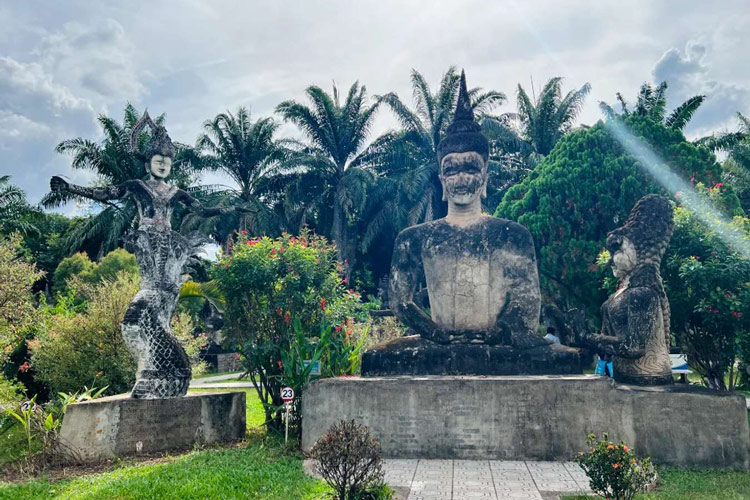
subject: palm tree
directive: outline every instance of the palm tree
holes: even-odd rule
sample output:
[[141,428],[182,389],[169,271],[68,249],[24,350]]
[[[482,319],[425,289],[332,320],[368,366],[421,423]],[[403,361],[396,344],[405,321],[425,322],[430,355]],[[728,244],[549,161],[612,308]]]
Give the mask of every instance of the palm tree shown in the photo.
[[[367,217],[368,221],[362,240],[362,247],[367,248],[377,235],[389,226],[399,230],[404,227],[444,216],[448,208],[442,200],[442,189],[438,175],[437,147],[453,117],[459,88],[460,75],[452,65],[444,74],[437,90],[433,92],[422,74],[412,68],[411,79],[414,109],[409,109],[394,92],[379,98],[388,105],[401,124],[401,130],[385,134],[375,141],[370,149],[374,165],[379,174],[377,186],[370,198]],[[497,91],[484,91],[480,88],[473,88],[469,93],[475,113],[481,118],[505,100],[505,95]]]
[[501,137],[506,143],[513,140],[511,132],[516,131],[521,142],[526,145],[517,144],[518,152],[529,152],[529,148],[536,155],[544,156],[548,155],[558,140],[572,128],[575,120],[580,112],[584,101],[590,90],[590,86],[587,82],[580,89],[570,91],[562,97],[562,77],[553,77],[546,82],[538,98],[533,101],[519,83],[517,91],[518,114],[507,114],[493,121],[496,128],[502,132]]
[[[125,107],[123,124],[110,117],[100,114],[98,121],[105,136],[101,143],[79,137],[63,141],[56,146],[56,153],[72,155],[72,168],[91,171],[97,175],[99,183],[117,185],[129,180],[146,178],[147,174],[143,164],[135,159],[128,150],[131,131],[141,114],[130,103]],[[118,247],[124,234],[136,218],[136,207],[131,200],[127,199],[119,203],[100,203],[101,211],[84,219],[74,226],[66,236],[63,244],[69,254],[85,247],[97,256],[101,256]],[[59,206],[69,200],[76,199],[89,202],[83,198],[69,192],[49,192],[43,197],[42,204],[47,208]],[[180,160],[179,152],[173,168],[172,178],[183,186],[190,180],[191,164]],[[164,116],[160,116],[156,121],[159,124],[163,123]],[[179,150],[186,147],[179,144]],[[145,136],[141,142],[145,144]]]
[[[631,111],[627,102],[619,91],[616,96],[621,108],[621,116],[627,116],[634,115],[648,117],[674,130],[683,130],[694,114],[704,101],[706,97],[705,95],[697,95],[690,98],[677,107],[667,116],[666,111],[666,92],[668,85],[666,80],[655,87],[647,82],[641,85],[634,109]],[[600,102],[600,108],[607,117],[611,118],[618,115],[611,106],[604,102]]]
[[307,143],[290,142],[291,151],[283,167],[298,169],[296,180],[288,191],[289,205],[297,204],[301,209],[300,224],[315,220],[318,231],[330,237],[336,245],[339,261],[343,263],[347,280],[353,266],[353,251],[349,243],[349,224],[363,207],[366,199],[366,186],[371,182],[373,177],[365,161],[368,155],[364,147],[371,125],[381,101],[377,100],[371,105],[366,104],[366,88],[355,82],[350,88],[345,100],[342,104],[338,90],[334,83],[332,96],[316,86],[307,87],[306,93],[311,105],[290,100],[280,103],[276,110],[285,120],[298,126],[307,138]]
[[18,187],[10,183],[11,175],[0,176],[0,230],[4,233],[20,232],[27,236],[30,233],[38,233],[38,229],[31,220],[31,216],[38,213],[38,210],[28,204],[24,191]]
[[210,233],[223,244],[234,230],[244,230],[256,235],[279,232],[281,222],[268,204],[280,199],[278,186],[273,181],[273,176],[278,174],[279,161],[284,158],[284,149],[273,137],[279,125],[271,118],[262,118],[253,122],[247,109],[241,106],[234,115],[230,112],[221,113],[203,123],[204,132],[197,140],[196,151],[204,154],[196,158],[201,168],[226,173],[237,185],[238,189],[205,187],[201,188],[203,197],[211,199],[210,205],[245,206],[255,208],[254,212],[241,214],[234,212],[229,214],[207,218],[187,216],[185,226],[200,225],[204,232]]

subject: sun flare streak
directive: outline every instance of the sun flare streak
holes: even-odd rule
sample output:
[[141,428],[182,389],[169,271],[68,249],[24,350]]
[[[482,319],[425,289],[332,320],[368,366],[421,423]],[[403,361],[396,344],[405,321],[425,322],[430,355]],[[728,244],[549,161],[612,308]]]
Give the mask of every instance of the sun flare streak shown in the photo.
[[678,196],[680,202],[697,216],[700,221],[712,230],[732,249],[750,260],[750,239],[738,228],[732,225],[729,218],[705,196],[697,192],[691,183],[684,180],[677,174],[663,161],[657,155],[647,143],[630,132],[624,124],[617,120],[607,120],[606,125],[625,150],[636,158],[639,162],[654,178],[661,185],[674,196]]

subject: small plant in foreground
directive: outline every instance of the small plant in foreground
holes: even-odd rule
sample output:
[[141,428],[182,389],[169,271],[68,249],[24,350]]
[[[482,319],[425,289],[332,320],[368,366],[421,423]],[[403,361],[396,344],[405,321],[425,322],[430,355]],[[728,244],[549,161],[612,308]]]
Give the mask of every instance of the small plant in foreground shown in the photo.
[[360,424],[353,420],[341,420],[333,425],[316,443],[311,451],[310,456],[316,463],[316,470],[335,491],[337,500],[347,500],[386,499],[390,497],[390,492],[384,486],[380,444],[365,425]]
[[637,493],[644,490],[655,478],[656,473],[649,458],[638,459],[623,441],[618,444],[609,441],[607,433],[603,433],[600,441],[594,433],[587,435],[588,451],[577,454],[576,460],[588,476],[591,488],[595,493],[608,500],[632,500]]

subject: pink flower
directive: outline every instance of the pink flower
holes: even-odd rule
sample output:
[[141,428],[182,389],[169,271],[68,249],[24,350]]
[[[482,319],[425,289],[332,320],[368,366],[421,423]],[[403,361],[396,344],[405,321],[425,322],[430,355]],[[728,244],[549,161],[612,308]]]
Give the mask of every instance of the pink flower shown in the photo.
[[30,368],[28,361],[26,361],[26,362],[19,366],[18,370],[23,373],[27,372]]
[[326,300],[325,298],[321,298],[321,310],[325,310],[326,306]]

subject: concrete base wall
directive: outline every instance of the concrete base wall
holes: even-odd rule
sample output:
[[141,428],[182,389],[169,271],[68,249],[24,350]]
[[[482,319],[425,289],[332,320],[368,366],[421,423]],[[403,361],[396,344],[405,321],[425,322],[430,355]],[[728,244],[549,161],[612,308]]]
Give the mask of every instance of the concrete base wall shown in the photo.
[[747,469],[750,465],[750,433],[744,396],[677,385],[649,388],[619,385],[602,376],[564,376],[473,377],[445,376],[323,379],[311,383],[303,395],[303,450],[308,451],[319,437],[338,419],[355,419],[369,426],[380,441],[386,458],[494,459],[507,460],[569,460],[585,448],[586,434],[608,432],[612,440],[624,440],[642,456],[649,456],[658,464],[686,467]]
[[191,394],[173,399],[133,399],[124,394],[70,405],[66,412],[60,434],[62,459],[71,462],[94,462],[109,458],[190,448],[196,443],[211,443],[238,440],[244,436],[246,429],[245,392]]

